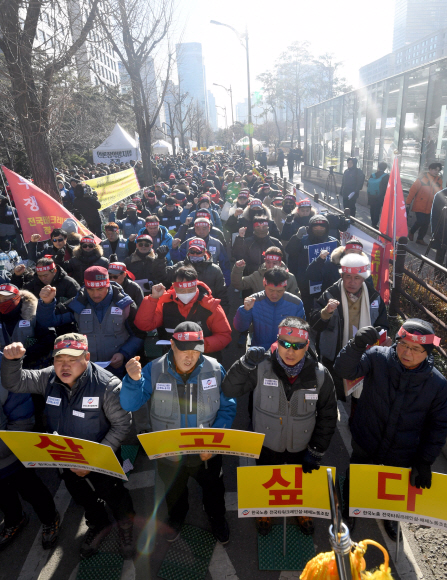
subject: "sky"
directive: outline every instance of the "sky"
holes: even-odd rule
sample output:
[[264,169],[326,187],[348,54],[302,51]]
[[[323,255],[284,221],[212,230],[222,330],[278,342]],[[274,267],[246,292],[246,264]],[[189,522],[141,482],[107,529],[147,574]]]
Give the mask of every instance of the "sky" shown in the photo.
[[[247,24],[249,40],[251,92],[260,89],[260,84],[256,80],[256,76],[272,68],[275,62],[290,44],[296,41],[309,41],[311,51],[316,55],[332,52],[336,61],[343,61],[343,74],[354,88],[358,86],[358,71],[360,67],[390,52],[392,47],[394,0],[377,0],[373,3],[362,0],[355,2],[351,0],[323,0],[300,2],[296,0],[283,0],[277,3],[273,0],[176,0],[176,27],[184,42],[201,42],[205,64],[208,89],[212,91],[216,99],[216,104],[227,108],[228,119],[230,123],[230,101],[225,90],[212,85],[215,83],[233,88],[233,108],[247,96],[247,75],[245,51],[233,31],[225,27],[210,24],[210,20],[216,20],[230,25],[240,32],[244,32]],[[224,119],[219,117],[219,125],[224,127]]]

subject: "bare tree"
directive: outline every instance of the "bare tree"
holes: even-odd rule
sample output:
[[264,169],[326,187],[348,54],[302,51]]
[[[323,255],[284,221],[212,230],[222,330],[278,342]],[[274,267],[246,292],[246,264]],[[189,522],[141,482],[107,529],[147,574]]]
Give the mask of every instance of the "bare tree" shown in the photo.
[[[146,186],[153,183],[151,157],[152,134],[155,129],[168,86],[173,60],[173,53],[170,49],[168,40],[173,17],[173,0],[161,0],[148,2],[144,0],[108,0],[109,19],[101,15],[101,20],[104,31],[130,77],[135,118],[139,136]],[[167,54],[164,72],[159,74],[155,71],[153,78],[148,72],[149,67],[154,67],[153,57],[162,43],[167,44]],[[157,80],[162,82],[161,95],[158,94]]]
[[[93,0],[73,19],[64,9],[65,4],[60,3],[56,0],[0,0],[0,49],[4,55],[6,68],[0,71],[9,78],[16,117],[21,130],[24,145],[33,177],[37,185],[56,199],[60,199],[55,179],[49,140],[50,109],[53,87],[58,81],[58,75],[68,67],[74,67],[73,60],[77,52],[84,43],[95,21],[99,0]],[[76,28],[76,35],[72,38],[70,30]]]
[[279,110],[283,105],[282,102],[282,87],[278,75],[268,71],[258,76],[257,79],[263,83],[262,92],[262,102],[269,110],[273,115],[277,131],[277,136],[278,144],[282,141],[282,133],[278,116]]

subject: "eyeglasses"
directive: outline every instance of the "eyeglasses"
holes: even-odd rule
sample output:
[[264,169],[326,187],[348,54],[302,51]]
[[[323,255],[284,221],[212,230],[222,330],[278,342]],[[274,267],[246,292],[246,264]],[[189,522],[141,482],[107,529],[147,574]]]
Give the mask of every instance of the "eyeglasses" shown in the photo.
[[202,251],[194,250],[189,250],[189,254],[194,255],[201,255],[202,253]]
[[152,245],[148,242],[137,242],[137,246],[149,247]]
[[63,242],[64,240],[63,236],[62,238],[53,238],[53,242]]
[[302,343],[291,343],[287,341],[281,340],[283,339],[278,339],[278,344],[284,348],[287,349],[292,348],[296,351],[301,350],[307,346],[308,342]]
[[95,245],[93,244],[83,244],[80,246],[84,249],[88,248],[91,249],[95,248]]

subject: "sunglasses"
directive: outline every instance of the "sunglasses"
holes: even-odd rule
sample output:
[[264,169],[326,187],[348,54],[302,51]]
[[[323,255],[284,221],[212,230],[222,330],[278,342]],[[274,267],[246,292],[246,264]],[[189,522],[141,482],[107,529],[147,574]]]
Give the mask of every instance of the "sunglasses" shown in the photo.
[[120,275],[113,275],[109,274],[109,279],[112,280],[116,280],[118,279]]
[[152,245],[148,242],[137,242],[137,246],[149,247]]
[[63,242],[64,240],[64,238],[53,238],[53,242]]
[[294,351],[300,350],[306,347],[308,343],[307,341],[304,343],[291,343],[287,341],[281,340],[283,339],[278,339],[278,344],[284,348],[286,349],[293,348]]
[[201,255],[202,253],[202,251],[194,250],[189,250],[189,254],[194,255]]
[[92,249],[96,247],[95,246],[94,244],[83,244],[80,246],[84,249],[88,248]]

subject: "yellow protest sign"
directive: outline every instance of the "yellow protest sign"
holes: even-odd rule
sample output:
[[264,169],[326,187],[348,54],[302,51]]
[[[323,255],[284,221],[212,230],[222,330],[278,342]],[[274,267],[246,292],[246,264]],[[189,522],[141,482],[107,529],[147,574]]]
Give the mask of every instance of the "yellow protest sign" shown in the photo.
[[447,502],[446,498],[447,480],[447,475],[436,473],[432,474],[432,484],[430,489],[418,489],[410,485],[410,469],[385,466],[367,465],[350,465],[350,516],[370,518],[377,518],[416,523],[436,527],[447,529]]
[[[303,473],[301,465],[281,465],[277,466],[253,466],[237,468],[238,514],[239,518],[269,516],[287,516],[291,515],[330,518],[330,505],[327,476],[327,468],[323,467],[309,474]],[[335,480],[335,468],[331,468],[334,480]]]
[[26,468],[48,467],[53,468],[80,468],[112,476],[127,481],[127,478],[120,464],[111,447],[94,442],[60,435],[53,435],[30,432],[0,431],[0,437]]
[[101,209],[104,209],[116,203],[125,198],[138,192],[140,188],[134,169],[129,169],[105,176],[85,181],[86,185],[87,184],[98,193],[98,199],[101,204]]
[[206,151],[208,149],[205,147],[200,147],[201,152],[202,151]]
[[247,457],[258,458],[261,450],[265,435],[257,433],[227,429],[220,429],[208,428],[204,429],[194,428],[186,428],[154,432],[138,435],[140,442],[150,459],[188,454],[210,452],[218,454],[243,456]]

